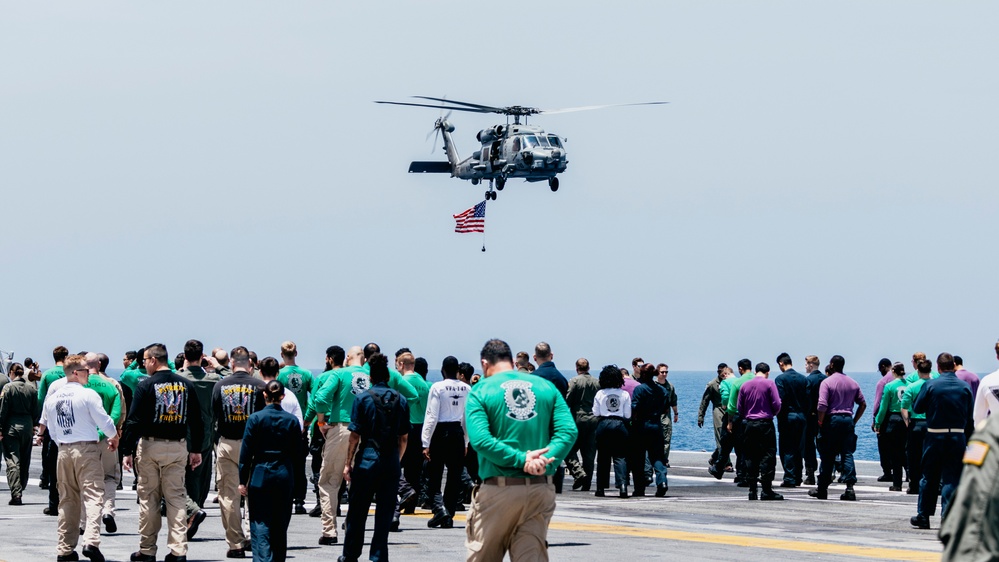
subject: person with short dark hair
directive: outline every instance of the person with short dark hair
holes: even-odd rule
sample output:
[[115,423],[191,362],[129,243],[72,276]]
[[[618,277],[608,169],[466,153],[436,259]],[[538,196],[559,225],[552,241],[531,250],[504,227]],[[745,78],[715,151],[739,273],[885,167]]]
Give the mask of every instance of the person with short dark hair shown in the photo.
[[313,490],[316,497],[316,504],[308,513],[310,517],[322,517],[322,508],[319,489],[319,480],[322,467],[325,438],[322,432],[316,423],[316,415],[315,402],[318,391],[334,371],[343,368],[346,353],[342,346],[334,345],[326,348],[324,371],[313,378],[313,391],[309,396],[308,404],[303,416],[303,420],[306,426],[312,432],[309,444],[309,450],[312,457],[311,466]]
[[185,562],[188,547],[184,481],[185,469],[189,463],[195,469],[202,461],[200,452],[190,452],[203,450],[204,427],[198,395],[190,381],[171,371],[166,346],[158,343],[145,347],[142,361],[149,375],[137,384],[123,432],[121,446],[124,454],[123,467],[127,472],[132,469],[134,456],[138,465],[139,535],[139,550],[131,555],[132,562],[156,562],[157,538],[161,526],[160,501],[164,499],[169,529],[167,545],[170,551],[164,559],[168,562]]
[[893,380],[884,386],[879,407],[875,415],[874,427],[878,430],[879,439],[884,432],[884,440],[889,463],[889,467],[893,480],[889,491],[902,491],[902,484],[904,473],[907,434],[905,422],[902,416],[902,401],[906,388],[905,376],[906,372],[903,363],[896,363],[892,367]]
[[[428,522],[428,527],[452,528],[455,508],[461,497],[461,477],[463,469],[465,450],[468,440],[465,422],[465,404],[471,386],[457,379],[459,363],[455,357],[449,356],[443,360],[441,368],[443,379],[431,385],[428,394],[426,412],[421,437],[429,484],[428,497],[432,502],[434,516]],[[447,481],[442,496],[441,481],[447,467]]]
[[555,491],[551,477],[568,452],[577,436],[576,427],[568,407],[555,386],[543,378],[515,372],[510,346],[501,340],[492,339],[483,346],[480,356],[484,377],[469,394],[466,415],[470,444],[479,454],[482,485],[473,497],[466,525],[467,562],[501,560],[508,551],[512,562],[548,560],[547,529],[555,508]]
[[[817,489],[809,491],[809,495],[818,499],[827,499],[827,491],[832,479],[832,474],[837,456],[841,455],[843,460],[843,480],[848,488],[839,498],[845,501],[856,501],[854,486],[857,479],[853,455],[856,447],[856,439],[855,426],[866,409],[866,402],[860,387],[854,380],[843,373],[845,359],[839,355],[834,355],[830,360],[829,367],[832,373],[821,383],[817,407],[820,430],[820,450],[821,462]],[[853,409],[855,403],[857,408],[855,415]]]
[[6,475],[11,497],[9,504],[16,506],[23,505],[22,496],[27,485],[31,456],[33,429],[37,422],[39,412],[37,402],[37,391],[32,383],[28,382],[24,367],[15,362],[10,368],[11,382],[0,391],[0,444],[7,467]]
[[240,466],[242,455],[243,440],[250,416],[265,409],[265,402],[263,392],[267,384],[252,375],[248,354],[242,346],[232,352],[233,373],[216,382],[211,395],[210,406],[217,464],[217,482],[220,513],[228,549],[226,556],[230,558],[243,558],[247,540],[243,531],[240,504]]
[[577,438],[566,459],[566,463],[575,478],[572,488],[589,492],[592,482],[596,449],[596,430],[600,420],[593,413],[595,396],[601,387],[599,381],[590,374],[589,360],[581,358],[576,361],[576,376],[569,381],[566,402],[575,419],[577,430]]
[[592,413],[598,420],[595,437],[597,449],[597,480],[595,496],[604,498],[605,490],[609,488],[609,472],[612,463],[615,471],[615,483],[621,498],[628,498],[627,484],[628,480],[627,457],[629,453],[628,444],[630,440],[628,425],[631,415],[631,398],[623,389],[623,376],[616,365],[607,365],[600,371],[598,392],[594,395]]
[[[287,531],[292,513],[292,501],[295,482],[294,468],[295,460],[301,456],[301,422],[294,416],[282,410],[281,405],[286,390],[278,380],[267,381],[262,393],[267,407],[250,415],[246,421],[239,451],[239,493],[247,498],[253,558],[262,562],[285,562],[287,553]],[[243,379],[253,379],[252,374]],[[269,358],[276,364],[277,359]]]
[[647,477],[644,467],[647,459],[653,470],[656,488],[656,497],[664,497],[668,490],[667,469],[665,465],[663,432],[661,422],[662,417],[669,407],[666,392],[655,380],[657,369],[653,363],[645,363],[639,370],[639,386],[635,388],[632,397],[632,460],[629,464],[635,479],[633,496],[644,496],[646,486],[652,483]]
[[[48,506],[42,510],[45,515],[58,516],[59,493],[57,484],[56,467],[58,455],[58,445],[52,441],[47,432],[42,432],[42,473],[40,477],[40,487],[49,491]],[[39,413],[48,394],[48,387],[55,381],[65,377],[63,366],[65,360],[69,355],[68,349],[61,345],[54,348],[52,353],[55,365],[43,373],[39,382],[37,395],[38,405]]]
[[[782,404],[777,386],[774,381],[769,380],[770,366],[763,362],[756,364],[754,377],[741,386],[738,397],[737,406],[741,418],[745,421],[744,445],[747,455],[747,479],[749,483],[749,500],[775,501],[784,500],[783,496],[773,491],[777,445],[773,419],[781,410]],[[761,485],[762,491],[758,496],[757,481]]]
[[668,380],[669,368],[667,364],[660,363],[656,365],[657,370],[656,381],[664,390],[667,396],[667,408],[661,419],[661,424],[663,432],[664,448],[664,463],[666,468],[670,468],[669,458],[673,431],[673,424],[678,422],[678,400],[676,391],[674,385]]
[[192,339],[185,342],[184,351],[177,360],[182,367],[176,373],[189,381],[197,394],[204,430],[203,444],[204,450],[200,451],[202,462],[195,468],[187,467],[185,477],[185,488],[187,492],[186,509],[188,525],[187,536],[189,541],[194,538],[201,524],[207,517],[204,506],[212,484],[213,415],[212,406],[214,388],[222,378],[216,373],[206,371],[202,366],[204,344],[198,340]]
[[913,411],[913,404],[924,384],[931,379],[932,363],[924,359],[917,362],[916,366],[918,377],[915,381],[909,382],[907,377],[905,390],[901,399],[901,414],[907,426],[906,445],[906,453],[909,482],[906,493],[912,495],[919,495],[920,483],[922,476],[922,456],[927,426],[925,413],[917,413]]
[[[715,465],[721,452],[722,428],[724,421],[724,408],[722,404],[720,389],[721,384],[732,374],[731,368],[726,363],[720,363],[717,368],[717,376],[707,383],[703,393],[699,408],[697,422],[698,428],[703,427],[709,405],[711,406],[711,416],[716,446],[709,460],[709,466]],[[730,458],[723,459],[723,469],[730,465]]]
[[937,501],[938,487],[941,504],[941,518],[945,519],[961,475],[962,461],[967,443],[966,432],[972,421],[973,396],[969,384],[956,377],[954,357],[945,352],[938,355],[937,366],[940,377],[926,382],[913,403],[913,411],[927,414],[927,432],[924,442],[922,460],[922,472],[917,514],[909,520],[913,527],[929,529],[929,518],[935,514]]
[[365,524],[373,498],[376,498],[374,533],[371,540],[370,560],[388,560],[388,535],[396,502],[401,469],[400,462],[406,448],[410,429],[407,400],[400,393],[388,386],[390,376],[387,357],[377,352],[368,358],[371,387],[359,395],[353,402],[347,460],[342,476],[350,483],[349,505],[343,551],[337,562],[357,562],[363,551]]
[[882,470],[882,474],[878,479],[879,482],[889,482],[893,481],[891,460],[887,440],[887,434],[883,429],[885,428],[878,427],[875,421],[879,412],[883,393],[885,386],[894,380],[894,375],[892,371],[892,361],[886,358],[882,358],[878,364],[878,372],[882,375],[875,387],[871,430],[877,435],[877,440],[879,460]]
[[782,405],[777,416],[777,423],[779,435],[779,447],[781,462],[784,471],[781,487],[796,487],[802,484],[803,457],[805,437],[807,429],[806,414],[809,408],[808,397],[808,382],[806,377],[794,369],[790,355],[782,352],[777,358],[777,363],[781,372],[774,380]]
[[[739,487],[747,487],[751,484],[745,479],[747,458],[743,449],[745,423],[738,411],[737,405],[738,395],[741,387],[744,383],[753,378],[754,374],[751,361],[746,357],[737,361],[737,366],[740,376],[727,379],[727,388],[724,384],[720,387],[723,400],[726,404],[726,411],[728,418],[726,428],[728,435],[729,447],[723,448],[723,454],[734,449],[736,455],[735,482]],[[708,470],[716,479],[721,479],[723,474],[723,468],[717,465]]]

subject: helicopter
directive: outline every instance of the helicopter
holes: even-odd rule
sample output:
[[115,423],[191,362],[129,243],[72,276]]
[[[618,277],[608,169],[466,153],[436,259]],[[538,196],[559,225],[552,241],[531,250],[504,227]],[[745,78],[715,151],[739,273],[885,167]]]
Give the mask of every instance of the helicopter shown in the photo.
[[[438,104],[410,102],[378,101],[374,103],[441,109],[442,113],[430,134],[438,135],[443,138],[443,147],[448,161],[415,161],[410,164],[409,173],[448,173],[453,177],[470,181],[474,186],[488,180],[488,190],[484,193],[487,200],[496,200],[498,190],[502,192],[509,178],[521,178],[528,182],[547,181],[552,193],[559,189],[559,174],[566,170],[568,162],[563,138],[540,127],[527,125],[527,118],[532,115],[565,113],[614,107],[645,105],[661,105],[669,102],[650,102],[588,106],[548,110],[516,105],[504,107],[497,107],[427,96],[412,96],[417,99],[439,102]],[[452,138],[455,127],[448,120],[452,111],[501,114],[507,116],[506,124],[500,124],[479,131],[475,138],[482,146],[465,160],[460,159]]]

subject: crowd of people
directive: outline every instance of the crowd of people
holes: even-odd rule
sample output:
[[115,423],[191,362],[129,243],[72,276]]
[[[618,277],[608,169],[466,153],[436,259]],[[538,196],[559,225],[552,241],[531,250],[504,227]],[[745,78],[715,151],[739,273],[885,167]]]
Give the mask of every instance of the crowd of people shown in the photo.
[[[215,485],[229,559],[285,560],[288,528],[293,513],[321,518],[320,546],[343,544],[342,562],[360,558],[369,506],[376,504],[370,560],[388,560],[388,533],[399,530],[400,516],[421,506],[431,511],[428,528],[452,528],[456,512],[470,510],[465,531],[468,560],[547,560],[547,528],[568,469],[573,488],[606,497],[613,467],[615,497],[642,497],[651,485],[657,497],[667,496],[671,427],[679,419],[676,391],[668,379],[669,367],[634,358],[630,370],[607,364],[593,377],[588,360],[580,358],[569,381],[555,366],[552,348],[545,342],[514,356],[506,342],[490,339],[480,353],[481,372],[450,355],[441,362],[442,381],[428,383],[429,362],[403,347],[391,362],[374,343],[347,349],[334,345],[326,349],[324,371],[316,375],[297,365],[297,346],[285,341],[278,357],[260,359],[244,346],[204,354],[203,343],[191,339],[174,359],[160,343],[125,354],[120,380],[107,376],[108,355],[54,348],[55,366],[43,373],[30,358],[9,368],[10,379],[0,380],[0,434],[13,506],[21,505],[33,444],[42,446],[42,487],[49,491],[48,515],[58,516],[57,561],[74,560],[82,536],[84,557],[100,561],[101,528],[116,534],[115,497],[124,472],[134,472],[139,506],[139,547],[130,560],[155,562],[163,512],[167,521],[167,561],[186,560],[188,543],[206,517],[204,506]],[[858,383],[845,374],[845,358],[835,354],[821,371],[818,356],[806,356],[804,374],[795,370],[789,354],[775,358],[780,373],[772,378],[769,364],[739,360],[735,371],[723,362],[703,392],[697,424],[712,424],[716,443],[707,472],[720,481],[730,471],[751,500],[778,501],[784,497],[774,489],[778,452],[783,469],[779,487],[815,486],[808,495],[824,501],[834,479],[846,486],[839,499],[854,502],[856,430],[868,406]],[[893,491],[920,495],[912,526],[927,529],[940,496],[945,517],[953,504],[975,424],[999,409],[999,371],[982,379],[964,369],[961,358],[941,352],[934,366],[923,353],[915,353],[911,370],[883,358],[871,412],[885,481]],[[317,503],[311,511],[305,507],[310,480]],[[344,526],[337,525],[342,503],[349,505]]]

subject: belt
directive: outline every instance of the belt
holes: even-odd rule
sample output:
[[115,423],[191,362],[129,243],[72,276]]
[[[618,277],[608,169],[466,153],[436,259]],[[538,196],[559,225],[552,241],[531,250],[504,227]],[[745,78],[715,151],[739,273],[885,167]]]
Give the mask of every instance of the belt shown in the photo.
[[834,417],[837,416],[844,416],[853,417],[853,414],[851,413],[835,413],[830,415]]
[[183,442],[187,439],[171,439],[146,436],[147,437],[142,437],[142,439],[155,442]]
[[771,423],[772,425],[773,418],[756,418],[752,419],[745,419],[746,423]]
[[520,485],[547,484],[551,482],[550,476],[536,476],[528,478],[512,477],[491,477],[484,479],[483,483],[489,485],[503,486]]
[[961,428],[947,428],[943,429],[931,428],[927,428],[927,432],[932,433],[938,434],[965,433],[965,429]]
[[99,441],[76,441],[74,442],[64,443],[59,446],[85,445],[97,445]]

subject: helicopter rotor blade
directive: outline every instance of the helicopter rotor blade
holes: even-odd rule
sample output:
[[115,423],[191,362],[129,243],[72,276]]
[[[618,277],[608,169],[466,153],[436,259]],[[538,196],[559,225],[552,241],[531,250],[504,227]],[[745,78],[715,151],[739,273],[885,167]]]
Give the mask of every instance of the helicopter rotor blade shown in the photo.
[[[494,113],[494,111],[487,109],[477,109],[462,107],[450,107],[438,105],[425,104],[401,102],[383,101],[375,101],[375,103],[384,104],[388,104],[405,106],[424,107],[444,110],[444,109],[452,111],[460,111],[480,113]],[[497,112],[502,112],[501,110]]]
[[418,99],[423,99],[441,102],[456,105],[464,106],[494,112],[502,111],[502,108],[477,104],[446,99],[447,98],[437,98],[425,96],[411,96]]
[[554,109],[544,109],[539,111],[539,113],[548,114],[554,114],[575,112],[617,107],[648,105],[658,105],[667,104],[670,102],[658,101],[656,102],[643,102],[637,103],[615,104],[602,105],[584,106],[568,108]]

